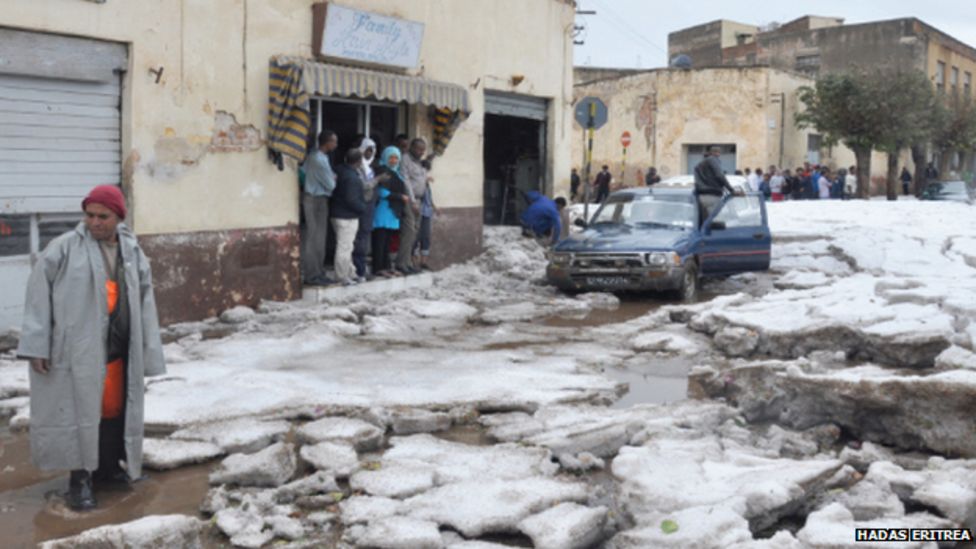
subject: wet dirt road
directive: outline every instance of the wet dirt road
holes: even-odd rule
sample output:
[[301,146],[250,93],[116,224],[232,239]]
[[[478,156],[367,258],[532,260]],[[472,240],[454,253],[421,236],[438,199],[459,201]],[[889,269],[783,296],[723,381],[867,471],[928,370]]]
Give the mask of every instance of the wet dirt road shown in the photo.
[[208,465],[186,467],[167,472],[149,472],[149,478],[132,485],[96,486],[96,496],[100,507],[95,511],[81,514],[70,511],[64,504],[60,495],[67,487],[67,474],[54,475],[39,471],[29,464],[29,438],[27,433],[11,433],[5,430],[0,436],[3,452],[1,459],[4,472],[0,474],[0,531],[3,539],[0,544],[6,549],[35,547],[40,542],[73,535],[104,524],[122,523],[155,514],[182,514],[195,515],[208,487]]

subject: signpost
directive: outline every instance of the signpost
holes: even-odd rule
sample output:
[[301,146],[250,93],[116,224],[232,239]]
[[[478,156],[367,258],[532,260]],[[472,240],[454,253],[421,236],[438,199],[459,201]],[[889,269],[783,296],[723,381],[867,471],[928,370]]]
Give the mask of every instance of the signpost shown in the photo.
[[631,135],[629,131],[624,131],[621,135],[620,141],[623,148],[622,151],[621,184],[625,186],[626,172],[626,166],[627,150],[631,143]]
[[587,142],[584,175],[584,220],[589,223],[589,207],[591,187],[590,176],[591,171],[593,136],[595,130],[605,125],[608,119],[608,111],[604,102],[597,97],[587,96],[578,102],[575,109],[575,119],[585,130]]

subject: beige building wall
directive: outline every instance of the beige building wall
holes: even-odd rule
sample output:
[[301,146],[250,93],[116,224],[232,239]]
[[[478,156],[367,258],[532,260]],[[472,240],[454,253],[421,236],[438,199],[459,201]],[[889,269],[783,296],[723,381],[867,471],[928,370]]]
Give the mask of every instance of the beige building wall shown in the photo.
[[[128,43],[130,68],[123,78],[123,183],[131,200],[131,222],[156,265],[159,294],[179,305],[166,320],[212,314],[237,303],[255,304],[259,298],[285,299],[299,297],[298,252],[299,192],[294,164],[280,171],[269,161],[264,141],[267,128],[269,58],[279,54],[312,57],[312,0],[166,0],[95,3],[77,0],[6,0],[3,26]],[[480,246],[480,212],[483,190],[483,95],[486,88],[549,98],[547,185],[568,181],[570,165],[573,3],[566,0],[495,0],[488,2],[369,0],[347,0],[343,5],[426,23],[418,68],[412,74],[467,87],[473,111],[433,170],[437,201],[447,220],[462,223],[460,216],[477,217],[466,254]],[[410,108],[409,115],[422,135],[430,137],[426,106]],[[198,293],[177,298],[192,283]],[[225,260],[227,254],[245,255],[248,259]],[[216,302],[206,293],[222,296]]]
[[[687,145],[732,144],[736,145],[736,164],[738,169],[780,165],[792,168],[806,161],[808,130],[801,130],[795,126],[794,117],[798,104],[797,91],[801,86],[813,84],[809,78],[767,68],[746,68],[725,67],[699,70],[666,69],[575,87],[575,97],[596,96],[608,104],[610,122],[595,133],[593,156],[594,171],[604,164],[610,165],[616,180],[620,181],[622,156],[620,137],[625,130],[631,133],[633,142],[628,151],[624,183],[628,185],[644,184],[636,172],[654,165],[664,178],[688,173]],[[585,152],[581,129],[577,126],[578,137],[573,141],[574,166],[583,167]],[[785,98],[785,113],[779,104]]]

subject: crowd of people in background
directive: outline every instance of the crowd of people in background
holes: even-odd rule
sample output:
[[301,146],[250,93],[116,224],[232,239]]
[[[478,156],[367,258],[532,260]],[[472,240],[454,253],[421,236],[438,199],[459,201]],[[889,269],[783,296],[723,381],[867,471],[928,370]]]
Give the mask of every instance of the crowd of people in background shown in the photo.
[[747,168],[743,171],[736,170],[735,175],[745,176],[749,192],[761,193],[767,200],[775,202],[790,200],[849,199],[857,194],[856,166],[834,170],[826,166],[806,163],[793,170],[770,166],[764,171],[760,166],[753,170]]
[[[414,274],[430,269],[428,261],[431,249],[432,219],[438,212],[433,199],[430,157],[426,156],[428,143],[422,138],[411,139],[403,134],[396,136],[393,144],[382,149],[368,136],[358,136],[335,168],[330,156],[339,146],[337,133],[325,129],[318,137],[317,148],[310,152],[299,173],[304,221],[302,240],[302,274],[305,285],[329,286],[334,284],[353,285],[376,277],[391,278]],[[328,231],[331,224],[335,239],[334,265],[335,279],[326,275]]]

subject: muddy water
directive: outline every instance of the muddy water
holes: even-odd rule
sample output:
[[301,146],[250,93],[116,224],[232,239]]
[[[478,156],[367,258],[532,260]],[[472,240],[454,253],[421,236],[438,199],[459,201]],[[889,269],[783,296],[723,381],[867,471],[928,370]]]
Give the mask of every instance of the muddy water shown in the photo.
[[666,304],[666,301],[650,299],[621,298],[620,307],[613,309],[593,309],[585,316],[577,317],[552,316],[541,321],[546,326],[562,328],[589,327],[626,322],[635,319],[653,311]]
[[74,535],[91,528],[106,524],[118,524],[155,514],[177,514],[197,515],[199,506],[208,488],[209,465],[187,467],[167,472],[149,472],[150,477],[131,486],[119,485],[96,486],[97,510],[86,513],[75,513],[66,508],[60,495],[67,487],[67,474],[51,475],[35,470],[29,463],[29,442],[27,433],[6,433],[2,436],[4,453],[0,459],[0,469],[9,465],[15,468],[14,472],[0,473],[0,531],[3,539],[0,543],[4,548],[32,547],[43,541]]
[[[612,408],[626,408],[638,404],[661,404],[685,399],[687,390],[687,375],[694,363],[694,359],[687,357],[675,357],[662,359],[652,359],[642,364],[629,364],[623,367],[607,368],[600,372],[613,380],[629,384],[629,390],[623,397],[613,404]],[[609,310],[596,308],[583,317],[568,317],[554,316],[541,320],[542,325],[559,328],[586,328],[627,322],[653,312],[663,306],[675,303],[664,299],[634,294],[623,294],[619,308]],[[714,298],[716,294],[701,292],[698,302],[706,301]]]

